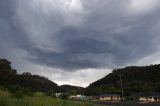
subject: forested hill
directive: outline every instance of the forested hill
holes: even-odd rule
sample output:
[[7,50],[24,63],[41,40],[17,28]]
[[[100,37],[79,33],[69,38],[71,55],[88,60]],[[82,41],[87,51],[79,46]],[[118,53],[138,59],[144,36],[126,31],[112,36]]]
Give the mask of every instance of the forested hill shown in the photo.
[[60,88],[61,92],[73,92],[71,91],[76,90],[77,93],[80,94],[84,94],[85,88],[76,86],[66,85],[61,85]]
[[26,72],[22,74],[17,74],[17,71],[13,69],[12,70],[11,64],[12,63],[5,59],[0,59],[0,86],[2,86],[11,90],[16,90],[20,88],[24,88],[29,90],[34,91],[48,92],[52,90],[56,91],[58,89],[58,85],[55,83],[51,81],[44,77],[36,75],[33,75],[27,72]]
[[95,95],[105,93],[117,93],[121,94],[121,87],[120,76],[121,76],[124,92],[126,96],[137,92],[152,91],[160,92],[160,65],[151,65],[149,66],[145,66],[139,67],[141,66],[135,66],[127,67],[119,69],[115,69],[109,74],[103,78],[89,85],[86,90],[86,94],[89,95]]
[[[77,93],[82,92],[83,89],[83,91],[85,90],[80,87],[70,86],[69,87],[63,86],[59,86],[55,83],[51,81],[47,78],[40,76],[36,75],[32,75],[31,73],[26,72],[22,74],[17,74],[17,71],[13,69],[12,70],[11,64],[12,63],[5,59],[0,59],[0,87],[4,87],[12,91],[19,89],[25,89],[29,90],[33,92],[39,92],[39,91],[47,93],[53,92],[57,92],[61,91],[62,92],[67,90],[67,92],[69,92],[76,89]],[[82,89],[79,89],[80,88]]]

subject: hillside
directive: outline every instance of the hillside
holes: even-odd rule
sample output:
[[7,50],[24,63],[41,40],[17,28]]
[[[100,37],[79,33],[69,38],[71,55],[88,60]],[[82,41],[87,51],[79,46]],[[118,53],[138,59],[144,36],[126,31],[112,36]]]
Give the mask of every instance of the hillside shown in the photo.
[[60,86],[61,92],[73,92],[71,91],[76,90],[76,93],[80,94],[84,94],[85,88],[76,86],[66,85],[62,85]]
[[95,95],[103,93],[117,93],[121,94],[121,87],[120,76],[121,76],[123,84],[124,93],[126,96],[136,92],[143,92],[147,90],[148,91],[153,91],[160,92],[160,65],[152,65],[148,66],[132,66],[119,69],[115,69],[109,74],[103,78],[99,80],[94,82],[87,87],[85,93],[88,95]]
[[26,72],[22,74],[17,74],[17,71],[11,67],[11,62],[5,59],[0,59],[0,87],[4,87],[7,88],[12,91],[23,88],[27,89],[33,92],[43,92],[47,93],[60,92],[69,92],[73,90],[76,90],[78,94],[79,93],[84,91],[84,88],[80,87],[73,86],[67,85],[59,86],[55,83],[51,81],[47,78],[37,75],[32,75],[31,73],[27,72]]

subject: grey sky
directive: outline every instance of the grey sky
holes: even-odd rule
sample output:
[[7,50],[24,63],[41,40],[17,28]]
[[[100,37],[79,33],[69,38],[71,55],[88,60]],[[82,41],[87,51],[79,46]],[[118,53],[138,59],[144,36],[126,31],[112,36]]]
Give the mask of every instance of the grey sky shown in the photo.
[[44,76],[59,84],[69,84],[85,86],[94,81],[104,76],[112,70],[112,69],[129,65],[144,65],[160,63],[159,59],[160,49],[160,35],[159,37],[160,29],[160,0],[24,0],[4,0],[0,0],[0,58],[7,58],[13,63],[13,67],[17,69],[19,73],[27,71]]

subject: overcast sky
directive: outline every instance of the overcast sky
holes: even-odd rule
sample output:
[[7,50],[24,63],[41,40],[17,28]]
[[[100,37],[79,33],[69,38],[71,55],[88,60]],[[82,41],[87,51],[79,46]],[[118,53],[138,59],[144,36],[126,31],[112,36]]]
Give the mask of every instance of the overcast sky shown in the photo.
[[20,73],[27,72],[44,76],[59,84],[69,84],[81,86],[88,86],[92,82],[105,76],[115,68],[128,66],[129,65],[143,65],[156,64],[160,63],[160,0],[0,0],[0,58],[5,58],[12,62],[12,66]]

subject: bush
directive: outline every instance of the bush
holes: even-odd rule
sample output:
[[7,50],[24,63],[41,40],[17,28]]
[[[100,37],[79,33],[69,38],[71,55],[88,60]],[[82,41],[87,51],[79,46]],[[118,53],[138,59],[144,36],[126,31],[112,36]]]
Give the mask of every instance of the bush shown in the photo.
[[4,91],[8,91],[6,90],[8,89],[2,86],[0,86],[0,90]]
[[16,98],[24,98],[24,96],[25,96],[23,92],[19,90],[19,91],[14,92],[12,96]]
[[50,90],[46,93],[49,97],[50,96],[54,98],[56,98],[56,96],[54,90]]
[[14,94],[11,96],[18,98],[24,98],[26,96],[33,96],[33,92],[32,94],[29,90],[25,89],[20,89],[18,90],[12,93]]
[[69,95],[68,93],[65,93],[61,95],[60,98],[63,99],[68,99]]

